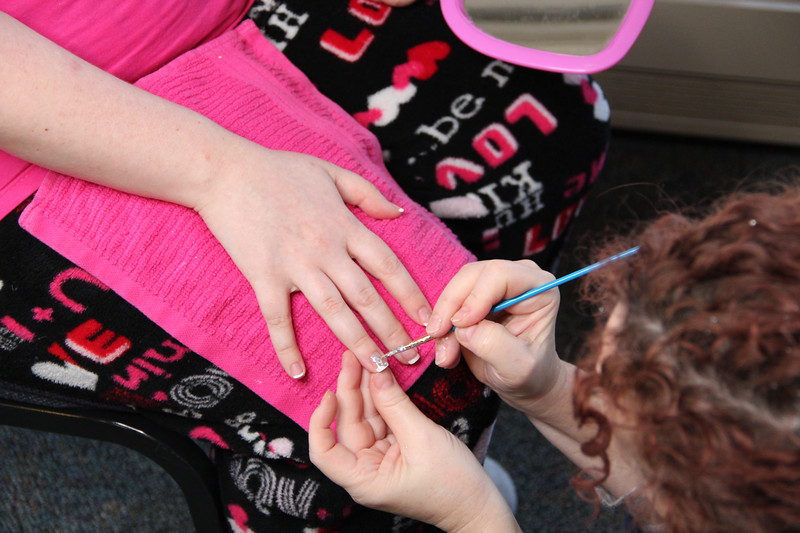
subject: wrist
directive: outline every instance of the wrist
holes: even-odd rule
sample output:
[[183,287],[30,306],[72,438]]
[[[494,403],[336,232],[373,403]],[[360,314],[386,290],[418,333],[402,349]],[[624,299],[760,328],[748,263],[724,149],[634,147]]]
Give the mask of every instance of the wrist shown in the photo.
[[186,196],[180,203],[185,206],[193,209],[202,215],[208,206],[214,204],[241,185],[241,168],[259,168],[252,155],[254,146],[262,150],[267,150],[226,130],[220,132],[220,138],[206,146],[200,153],[201,157],[195,169],[191,186],[186,188]]
[[550,386],[544,393],[533,398],[524,399],[515,407],[532,420],[548,423],[563,420],[565,412],[569,412],[571,419],[574,382],[576,366],[558,359],[550,381]]
[[560,411],[566,398],[568,406],[571,406],[572,393],[575,367],[571,364],[563,361],[555,353],[548,368],[538,367],[529,378],[528,384],[514,387],[510,390],[495,389],[504,402],[527,416],[531,420],[549,418],[551,413]]
[[479,500],[469,505],[463,505],[461,513],[453,523],[436,524],[439,528],[450,533],[483,533],[487,531],[502,533],[517,533],[521,530],[509,506],[495,486],[492,483],[490,489],[485,492]]

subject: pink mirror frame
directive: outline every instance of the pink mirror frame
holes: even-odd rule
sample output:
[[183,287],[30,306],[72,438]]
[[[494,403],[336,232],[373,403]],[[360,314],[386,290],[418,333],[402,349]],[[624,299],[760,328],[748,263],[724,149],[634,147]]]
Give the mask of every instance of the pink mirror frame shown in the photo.
[[631,0],[629,8],[618,30],[603,50],[594,54],[581,56],[542,51],[507,42],[492,36],[478,29],[469,17],[464,7],[464,0],[440,0],[442,13],[448,25],[460,40],[477,51],[494,58],[514,64],[535,69],[574,74],[591,74],[610,68],[622,59],[628,52],[640,34],[649,16],[654,0]]

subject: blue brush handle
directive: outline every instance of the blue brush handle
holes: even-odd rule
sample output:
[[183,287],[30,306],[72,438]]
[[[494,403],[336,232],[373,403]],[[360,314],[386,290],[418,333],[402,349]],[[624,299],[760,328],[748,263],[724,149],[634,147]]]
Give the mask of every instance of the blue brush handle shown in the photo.
[[[636,254],[639,249],[639,245],[629,249],[561,277],[553,281],[525,292],[518,296],[506,300],[493,306],[490,310],[489,314],[493,314],[553,288],[583,276],[614,261]],[[450,331],[454,331],[456,326],[453,326]]]
[[530,290],[516,297],[504,301],[492,307],[489,314],[495,313],[521,302],[548,290],[578,278],[611,262],[636,254],[639,249],[639,245],[613,256],[604,259],[586,267],[563,276],[553,281],[536,288]]

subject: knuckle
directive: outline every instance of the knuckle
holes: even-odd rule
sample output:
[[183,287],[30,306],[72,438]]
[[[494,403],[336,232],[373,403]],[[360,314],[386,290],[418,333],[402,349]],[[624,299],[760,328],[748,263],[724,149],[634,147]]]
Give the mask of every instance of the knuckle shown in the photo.
[[371,308],[379,304],[382,300],[379,294],[371,284],[363,287],[358,290],[354,300],[355,305],[361,308]]
[[406,332],[401,323],[397,323],[396,325],[393,325],[388,333],[389,339],[401,339],[404,343],[405,341]]
[[356,353],[371,353],[375,348],[374,342],[368,335],[364,334],[354,340],[353,345],[353,351]]
[[400,274],[404,268],[398,257],[394,253],[389,253],[382,257],[378,265],[378,268],[381,275],[385,277],[391,277]]
[[485,266],[486,272],[492,275],[502,275],[507,271],[508,263],[504,261],[500,260],[489,260]]
[[407,334],[401,324],[397,323],[393,323],[392,325],[386,327],[382,333],[381,338],[387,340],[390,346],[385,346],[388,348],[401,345],[409,342]]
[[289,313],[283,312],[269,312],[264,314],[264,318],[267,324],[268,328],[277,328],[286,327],[291,325],[291,318]]
[[278,359],[283,362],[286,363],[294,361],[295,357],[294,345],[287,345],[285,346],[275,346],[275,352]]
[[346,310],[347,306],[344,300],[338,295],[331,295],[324,298],[321,302],[321,307],[324,314],[330,315],[334,315],[339,314]]

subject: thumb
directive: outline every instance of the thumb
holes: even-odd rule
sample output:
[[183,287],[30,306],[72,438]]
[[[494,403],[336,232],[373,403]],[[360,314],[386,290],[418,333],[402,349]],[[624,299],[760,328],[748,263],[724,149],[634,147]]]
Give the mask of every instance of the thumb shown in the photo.
[[376,409],[396,437],[400,440],[418,434],[425,424],[432,423],[413,403],[397,382],[391,371],[370,374],[370,392]]
[[371,182],[356,174],[339,168],[339,172],[334,175],[334,182],[341,196],[345,203],[359,207],[367,214],[378,219],[391,219],[401,215],[404,211],[401,207],[389,201]]
[[483,320],[477,324],[466,328],[456,328],[455,333],[456,338],[461,345],[488,366],[492,367],[497,375],[510,377],[517,375],[527,362],[526,342],[512,334],[501,324],[488,320]]

